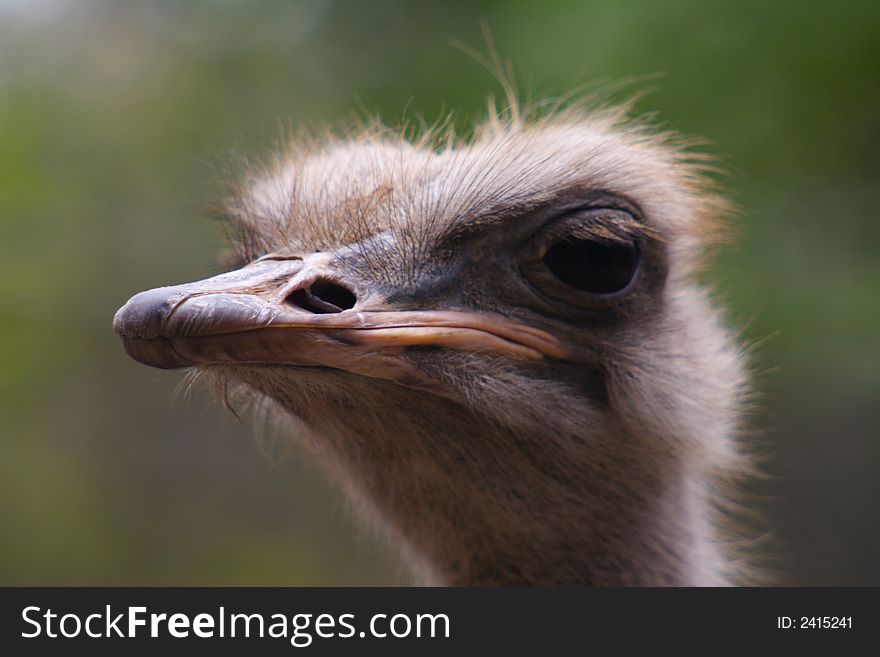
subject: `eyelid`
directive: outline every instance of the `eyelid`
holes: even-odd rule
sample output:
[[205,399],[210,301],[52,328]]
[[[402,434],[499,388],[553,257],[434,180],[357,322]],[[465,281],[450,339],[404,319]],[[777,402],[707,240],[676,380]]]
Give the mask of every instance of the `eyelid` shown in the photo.
[[[617,236],[624,237],[635,237],[655,232],[627,211],[616,207],[607,208],[590,208],[568,214],[562,218],[565,223],[570,223],[578,221],[588,237],[592,235],[598,238],[605,238]],[[581,215],[589,215],[586,221],[582,219]]]
[[565,239],[605,242],[614,241],[628,241],[638,243],[644,239],[658,239],[656,231],[638,221],[628,211],[614,207],[600,208],[589,207],[578,210],[573,210],[557,217],[549,222],[539,234],[537,247],[541,257],[553,244]]

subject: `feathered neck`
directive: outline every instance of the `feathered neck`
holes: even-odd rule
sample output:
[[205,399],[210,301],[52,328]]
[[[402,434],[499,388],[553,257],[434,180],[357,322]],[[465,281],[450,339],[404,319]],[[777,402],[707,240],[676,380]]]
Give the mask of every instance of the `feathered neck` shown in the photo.
[[594,435],[556,435],[553,430],[516,432],[448,400],[426,400],[420,393],[382,382],[348,388],[322,374],[299,376],[281,388],[265,391],[265,379],[256,375],[249,384],[272,397],[299,420],[292,431],[335,472],[361,516],[373,522],[403,553],[425,583],[435,585],[593,585],[605,586],[720,585],[729,583],[716,552],[718,543],[712,523],[708,482],[690,472],[687,462],[657,451],[622,431],[597,442]]

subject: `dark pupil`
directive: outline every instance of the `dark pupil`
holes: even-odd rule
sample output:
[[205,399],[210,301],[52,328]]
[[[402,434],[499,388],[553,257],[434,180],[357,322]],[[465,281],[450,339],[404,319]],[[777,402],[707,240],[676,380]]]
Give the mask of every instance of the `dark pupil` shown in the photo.
[[610,294],[624,289],[631,281],[635,273],[638,261],[638,250],[632,242],[613,242],[578,240],[559,241],[547,251],[544,260],[551,272],[564,283],[580,290],[597,294]]

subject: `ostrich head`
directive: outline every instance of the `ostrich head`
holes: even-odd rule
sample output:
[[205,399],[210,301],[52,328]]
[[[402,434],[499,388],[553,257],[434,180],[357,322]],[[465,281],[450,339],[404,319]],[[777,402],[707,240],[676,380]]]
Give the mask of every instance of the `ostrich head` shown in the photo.
[[259,400],[336,474],[362,513],[378,523],[429,584],[723,585],[736,582],[740,571],[721,522],[728,486],[744,463],[734,437],[745,379],[739,351],[695,275],[707,245],[716,239],[725,205],[707,184],[700,161],[671,140],[608,111],[529,120],[492,117],[470,140],[412,140],[377,128],[345,139],[302,140],[245,180],[226,211],[236,226],[243,267],[207,280],[139,293],[116,314],[115,327],[132,359],[158,368],[192,368],[243,398]]

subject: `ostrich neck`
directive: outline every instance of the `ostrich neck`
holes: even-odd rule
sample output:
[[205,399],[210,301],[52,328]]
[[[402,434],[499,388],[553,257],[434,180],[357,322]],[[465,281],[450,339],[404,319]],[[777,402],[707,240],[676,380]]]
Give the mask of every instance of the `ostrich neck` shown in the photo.
[[703,481],[689,473],[685,461],[650,450],[626,434],[597,436],[557,436],[551,429],[541,432],[515,432],[447,410],[436,417],[430,412],[378,418],[338,412],[334,422],[323,416],[316,437],[317,451],[332,461],[355,501],[389,533],[393,543],[400,544],[426,583],[444,585],[684,585],[725,584],[724,578],[715,571],[714,545]]

